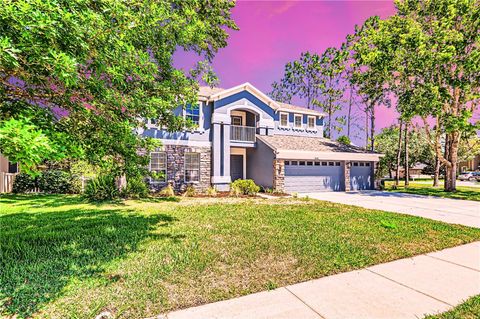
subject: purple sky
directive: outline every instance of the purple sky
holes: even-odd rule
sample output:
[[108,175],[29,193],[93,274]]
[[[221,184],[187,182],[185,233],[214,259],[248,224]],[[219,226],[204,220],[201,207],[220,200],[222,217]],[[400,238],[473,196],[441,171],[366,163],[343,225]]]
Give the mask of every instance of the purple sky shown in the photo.
[[[255,1],[239,0],[233,11],[233,18],[241,30],[231,32],[227,47],[219,51],[213,62],[213,66],[220,80],[220,87],[228,88],[248,81],[265,93],[270,91],[272,82],[281,78],[286,63],[299,57],[301,52],[308,51],[320,53],[328,47],[333,46],[339,47],[348,33],[353,33],[355,24],[362,24],[369,16],[378,15],[384,19],[395,12],[393,1]],[[392,124],[396,118],[394,111],[382,107],[378,109],[377,124],[379,128]],[[191,54],[180,52],[175,55],[175,64],[179,67],[190,67],[193,63],[194,59]],[[359,119],[361,125],[364,121]],[[356,142],[362,143],[361,139]]]

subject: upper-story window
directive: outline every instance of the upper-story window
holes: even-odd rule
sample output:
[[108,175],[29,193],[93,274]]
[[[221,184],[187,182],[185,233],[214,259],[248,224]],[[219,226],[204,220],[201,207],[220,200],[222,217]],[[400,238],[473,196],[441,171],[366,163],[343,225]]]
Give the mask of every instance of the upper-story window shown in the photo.
[[231,119],[231,123],[232,125],[241,126],[242,124],[242,117],[240,116],[232,116]]
[[283,127],[288,127],[288,115],[289,117],[288,113],[280,113],[280,126]]
[[311,129],[315,129],[316,127],[316,125],[315,120],[316,120],[315,116],[308,116],[308,128]]
[[200,107],[197,103],[196,105],[190,105],[186,106],[185,111],[185,118],[193,123],[198,126],[200,122]]
[[303,116],[299,114],[295,114],[294,117],[294,127],[297,128],[301,128],[302,126],[302,120]]

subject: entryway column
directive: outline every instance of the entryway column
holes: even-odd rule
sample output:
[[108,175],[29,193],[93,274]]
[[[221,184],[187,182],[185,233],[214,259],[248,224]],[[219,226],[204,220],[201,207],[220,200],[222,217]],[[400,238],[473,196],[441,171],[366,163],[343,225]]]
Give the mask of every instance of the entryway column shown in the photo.
[[221,114],[213,113],[212,118],[213,133],[212,140],[212,173],[211,182],[219,191],[228,191],[231,180],[230,171],[230,117],[225,114]]
[[343,165],[344,169],[344,175],[345,191],[350,191],[351,189],[350,173],[351,169],[351,162],[349,161],[344,161]]

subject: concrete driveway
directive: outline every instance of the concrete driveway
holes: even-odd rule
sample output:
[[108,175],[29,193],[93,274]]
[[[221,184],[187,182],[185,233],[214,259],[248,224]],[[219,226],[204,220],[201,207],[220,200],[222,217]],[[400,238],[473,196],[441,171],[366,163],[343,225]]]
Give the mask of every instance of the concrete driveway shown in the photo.
[[418,216],[453,224],[458,224],[480,228],[480,202],[424,196],[412,194],[391,192],[373,191],[361,191],[357,192],[328,192],[306,193],[299,195],[303,197],[307,196],[311,198],[337,203],[346,204],[367,208],[406,214]]

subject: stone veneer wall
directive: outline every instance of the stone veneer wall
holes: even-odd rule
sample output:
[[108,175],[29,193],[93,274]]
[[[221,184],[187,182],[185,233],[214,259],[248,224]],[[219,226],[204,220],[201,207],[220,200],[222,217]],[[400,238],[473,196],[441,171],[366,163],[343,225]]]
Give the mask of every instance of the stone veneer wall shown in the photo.
[[379,162],[371,162],[371,166],[373,166],[373,172],[374,188],[376,190],[381,190],[382,186],[381,185],[381,176],[378,176]]
[[284,160],[280,160],[276,159],[273,162],[273,170],[274,168],[273,177],[273,187],[276,191],[280,192],[284,192],[284,188],[285,168],[285,164]]
[[351,161],[344,161],[344,175],[345,191],[350,191],[351,189],[350,173],[351,169]]
[[[211,177],[211,147],[198,147],[179,145],[166,145],[157,150],[166,152],[167,162],[167,182],[173,186],[175,190],[180,192],[185,190],[188,185],[191,184],[197,191],[202,192],[206,190],[211,185],[210,181]],[[184,157],[185,153],[191,153],[200,153],[200,179],[198,183],[187,183],[184,180]],[[167,185],[167,183],[151,183],[151,188],[155,190],[159,190]]]

